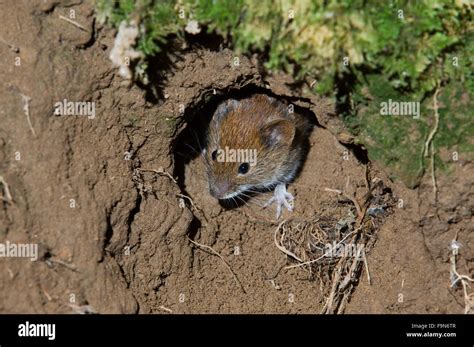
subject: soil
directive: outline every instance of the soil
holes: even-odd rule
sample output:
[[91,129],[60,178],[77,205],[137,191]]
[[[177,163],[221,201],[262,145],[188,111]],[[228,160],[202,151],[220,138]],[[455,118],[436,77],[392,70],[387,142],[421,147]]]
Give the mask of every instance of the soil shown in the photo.
[[[3,74],[0,86],[0,173],[13,199],[8,199],[4,183],[0,208],[0,242],[39,244],[39,260],[0,257],[0,313],[320,313],[330,293],[333,271],[315,277],[308,267],[283,268],[298,262],[278,248],[273,237],[281,221],[311,220],[328,218],[335,222],[357,212],[352,202],[334,190],[355,192],[355,200],[361,202],[370,182],[381,181],[391,202],[375,226],[363,269],[351,281],[351,294],[342,311],[346,313],[463,313],[466,305],[461,284],[451,287],[450,243],[456,236],[461,245],[457,259],[457,272],[473,277],[474,239],[472,218],[474,207],[474,163],[461,160],[449,161],[452,173],[437,172],[438,195],[436,204],[429,172],[418,189],[409,189],[400,182],[391,182],[381,165],[369,161],[363,148],[354,144],[328,100],[310,96],[303,97],[287,75],[265,75],[255,58],[240,57],[240,64],[235,67],[231,50],[197,42],[158,56],[152,86],[139,86],[123,80],[107,58],[116,32],[96,22],[91,4],[78,1],[9,1],[0,3],[0,68]],[[274,220],[274,210],[260,207],[271,193],[261,194],[238,208],[224,207],[209,195],[203,163],[197,154],[199,139],[217,103],[230,96],[246,95],[259,91],[286,99],[318,124],[310,138],[310,148],[300,176],[288,187],[295,197],[294,213],[285,212],[281,220]],[[96,102],[96,117],[54,115],[54,104],[63,100]],[[60,18],[73,11],[85,31]]]

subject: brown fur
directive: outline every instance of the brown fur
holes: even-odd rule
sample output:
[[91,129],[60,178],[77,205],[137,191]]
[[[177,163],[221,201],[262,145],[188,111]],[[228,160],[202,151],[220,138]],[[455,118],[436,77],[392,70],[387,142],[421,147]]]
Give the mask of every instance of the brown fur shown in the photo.
[[[242,185],[258,189],[272,188],[279,183],[288,183],[293,179],[301,163],[303,154],[302,145],[311,128],[309,121],[300,115],[288,112],[288,106],[275,99],[262,94],[258,94],[249,98],[238,101],[233,100],[225,102],[219,106],[211,122],[208,132],[208,141],[205,157],[208,168],[208,174],[210,189],[215,185],[225,187],[228,192],[239,190]],[[223,149],[227,146],[232,149],[257,149],[257,164],[249,169],[248,173],[242,175],[237,172],[241,162],[220,162],[212,160],[212,152],[219,148]]]

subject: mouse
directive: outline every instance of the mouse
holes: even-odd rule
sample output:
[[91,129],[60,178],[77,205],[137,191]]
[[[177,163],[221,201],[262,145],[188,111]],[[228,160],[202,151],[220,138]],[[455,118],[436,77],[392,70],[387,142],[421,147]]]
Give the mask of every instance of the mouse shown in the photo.
[[220,103],[215,110],[206,133],[205,147],[202,152],[206,169],[210,195],[219,200],[227,200],[239,197],[249,197],[249,193],[253,194],[273,190],[275,194],[264,204],[264,208],[276,204],[276,218],[279,219],[283,208],[293,212],[294,200],[293,194],[287,191],[287,185],[293,181],[302,166],[306,151],[305,144],[314,125],[304,116],[291,111],[295,108],[274,97],[263,94],[255,94],[249,97],[237,99],[230,98]]

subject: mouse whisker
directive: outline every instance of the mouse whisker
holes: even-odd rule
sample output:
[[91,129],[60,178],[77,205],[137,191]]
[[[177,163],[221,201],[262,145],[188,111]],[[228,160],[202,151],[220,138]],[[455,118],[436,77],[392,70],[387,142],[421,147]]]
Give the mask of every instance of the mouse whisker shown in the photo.
[[242,202],[248,206],[250,205],[244,200],[246,199],[244,199],[240,196],[236,196],[236,198],[237,198]]
[[186,159],[188,159],[192,158],[189,153],[183,153],[179,151],[176,151],[175,149],[174,153],[177,154],[182,157]]
[[257,190],[247,189],[246,192],[252,193],[257,195],[268,191],[270,191],[273,189]]
[[196,131],[192,129],[190,129],[192,134],[193,134],[197,144],[198,144],[199,148],[201,151],[202,153],[203,147],[201,145],[199,138],[199,137]]
[[[251,199],[249,198],[253,198],[253,195],[247,194],[245,192],[241,192],[243,193],[240,193],[240,195],[245,196],[245,197]],[[245,191],[251,193],[253,192],[249,190],[248,190]]]
[[[199,153],[202,155],[204,150],[203,146],[201,144],[200,138],[195,130],[191,129],[190,130],[194,137],[197,145],[198,145],[199,149]],[[203,156],[207,162],[209,160],[203,154]]]
[[199,154],[200,154],[200,152],[194,148],[194,147],[187,143],[184,143],[184,145],[190,148],[194,153]]
[[240,193],[237,197],[243,201],[245,201],[242,197],[242,196],[251,199],[249,198],[253,198],[251,197],[253,196],[243,193],[244,192]]
[[[239,199],[241,201],[247,206],[250,208],[253,206],[251,205],[256,205],[260,207],[262,206],[260,205],[253,200],[246,200],[241,197],[242,196],[237,196]],[[240,194],[242,195],[246,197],[252,198],[249,196],[244,194]]]
[[241,193],[241,195],[250,199],[251,200],[246,200],[239,196],[238,196],[240,200],[246,204],[247,206],[251,207],[251,204],[254,204],[260,207],[262,207],[263,206],[259,204],[253,199],[251,199],[253,197],[249,195],[244,193]]
[[238,206],[238,204],[235,198],[236,197],[232,197],[232,200],[235,206]]

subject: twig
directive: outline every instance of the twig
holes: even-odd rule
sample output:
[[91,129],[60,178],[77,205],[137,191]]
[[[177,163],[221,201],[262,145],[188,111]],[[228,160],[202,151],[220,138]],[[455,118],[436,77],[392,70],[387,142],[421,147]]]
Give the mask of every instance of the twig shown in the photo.
[[342,194],[342,191],[337,189],[327,188],[325,188],[325,191],[330,192],[336,193],[338,194]]
[[338,288],[339,290],[343,290],[350,284],[355,272],[357,268],[358,262],[359,264],[361,253],[360,255],[361,250],[359,249],[357,252],[355,257],[353,257],[353,261],[350,268],[343,281],[339,284]]
[[2,184],[4,193],[5,193],[5,199],[2,195],[2,200],[3,200],[9,203],[12,203],[13,201],[9,188],[8,184],[6,182],[3,177],[4,176],[0,176],[0,183]]
[[52,301],[52,298],[47,291],[43,288],[42,287],[43,292],[48,300],[48,301]]
[[338,285],[339,285],[343,267],[343,266],[340,265],[346,260],[343,258],[341,258],[336,267],[337,270],[336,270],[332,284],[331,291],[327,300],[321,312],[322,313],[332,312],[332,306]]
[[83,26],[75,21],[72,20],[68,18],[61,15],[59,15],[59,18],[68,22],[72,24],[82,30],[86,32],[88,32],[88,30]]
[[96,314],[97,312],[93,309],[91,305],[79,305],[71,303],[66,304],[77,314]]
[[371,285],[371,278],[369,270],[368,263],[365,251],[364,249],[362,256],[363,256],[363,259],[367,276],[367,280],[369,285]]
[[30,118],[29,106],[29,102],[31,99],[30,97],[20,93],[21,94],[24,105],[23,109],[26,116],[29,127],[34,137],[36,137],[36,134],[32,125]]
[[274,279],[271,279],[269,280],[272,285],[272,287],[276,290],[281,290],[281,287],[277,284],[276,283]]
[[162,305],[160,305],[159,308],[160,309],[169,313],[173,313],[174,312],[170,309]]
[[168,177],[169,178],[176,184],[177,184],[177,180],[170,174],[162,169],[158,170],[152,169],[147,169],[137,168],[136,170],[144,172],[153,172],[159,175]]
[[337,314],[341,314],[345,312],[344,311],[347,301],[348,303],[349,296],[351,292],[352,291],[346,291],[343,296],[343,297],[340,302],[339,308],[338,309]]
[[50,258],[45,261],[48,265],[52,263],[55,263],[63,266],[74,272],[79,272],[79,270],[73,265],[71,265],[61,260],[57,260]]
[[231,273],[235,281],[240,288],[243,292],[243,293],[247,293],[246,292],[243,286],[239,280],[237,276],[228,263],[223,257],[222,255],[221,255],[211,247],[206,245],[204,245],[192,240],[188,237],[188,240],[193,244],[203,249],[205,249],[217,256],[222,260],[228,269]]

